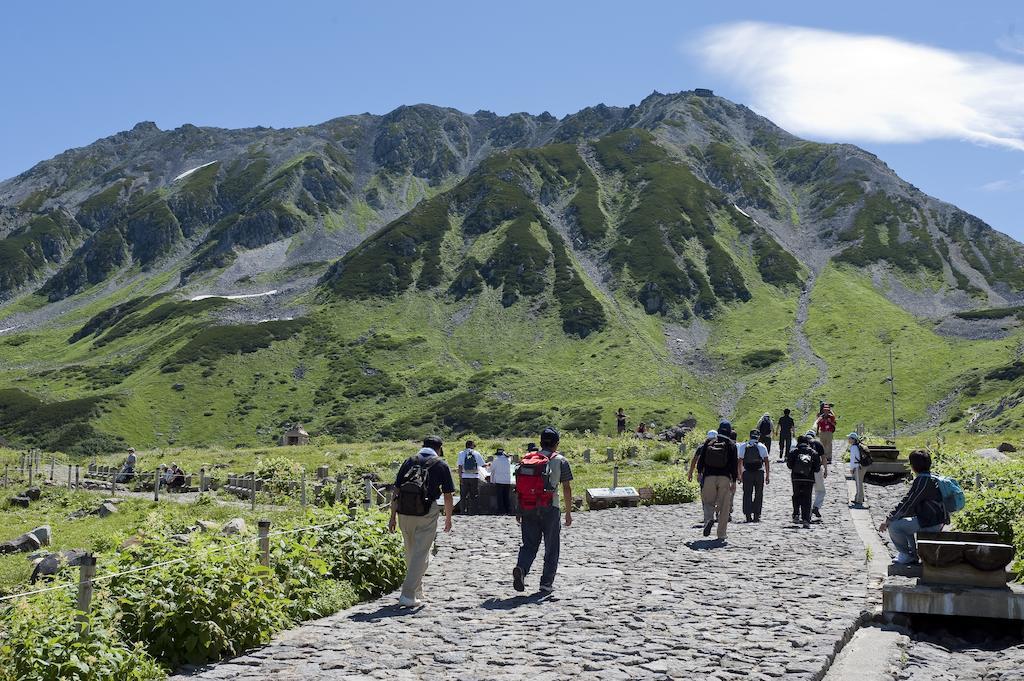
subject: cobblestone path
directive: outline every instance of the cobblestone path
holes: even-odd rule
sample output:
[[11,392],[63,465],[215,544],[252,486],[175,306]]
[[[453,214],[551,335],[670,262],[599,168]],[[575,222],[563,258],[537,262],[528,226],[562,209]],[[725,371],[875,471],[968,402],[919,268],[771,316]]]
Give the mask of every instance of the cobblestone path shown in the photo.
[[443,537],[425,582],[427,605],[416,611],[398,609],[394,594],[282,633],[272,644],[238,658],[192,672],[195,679],[535,679],[658,679],[681,678],[736,679],[811,679],[820,674],[861,613],[865,599],[864,552],[847,513],[845,484],[841,475],[830,475],[824,522],[806,530],[792,526],[789,476],[779,475],[766,489],[766,508],[761,524],[731,523],[726,547],[701,537],[699,504],[577,513],[572,528],[563,528],[561,567],[553,596],[528,595],[536,588],[536,572],[528,578],[527,596],[512,591],[510,575],[519,543],[515,519],[486,517],[457,518],[454,534]]

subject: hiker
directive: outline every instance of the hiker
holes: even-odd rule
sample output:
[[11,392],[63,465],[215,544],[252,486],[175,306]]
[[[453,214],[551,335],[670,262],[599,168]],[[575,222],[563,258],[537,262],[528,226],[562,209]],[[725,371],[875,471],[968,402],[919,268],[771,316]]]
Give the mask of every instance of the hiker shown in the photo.
[[847,440],[849,446],[850,458],[849,468],[855,483],[855,494],[853,502],[854,507],[863,508],[865,501],[865,494],[864,481],[866,475],[869,455],[866,451],[866,446],[862,443],[860,434],[854,432],[849,434]]
[[712,430],[707,433],[705,441],[698,446],[690,463],[688,474],[688,480],[692,482],[695,469],[698,474],[698,479],[699,487],[703,489],[704,478],[703,471],[703,455],[706,445],[718,439],[718,434],[716,430]]
[[823,444],[815,435],[813,429],[806,433],[810,445],[818,454],[822,462],[821,470],[815,472],[814,477],[813,498],[811,510],[812,514],[820,521],[822,518],[820,511],[826,495],[825,479],[828,471],[828,461]]
[[832,458],[833,435],[836,429],[836,417],[832,411],[831,405],[825,404],[822,408],[822,412],[816,422],[815,433],[824,447],[826,460],[831,462]]
[[643,438],[647,431],[647,424],[641,421],[638,426],[635,433],[637,438]]
[[916,476],[908,492],[896,507],[879,526],[879,532],[887,531],[898,553],[894,563],[906,565],[919,563],[915,534],[921,532],[938,532],[950,519],[942,495],[939,480],[930,473],[932,464],[930,454],[923,450],[915,450],[909,454],[909,463]]
[[759,430],[759,442],[765,446],[766,450],[770,453],[772,441],[772,435],[775,428],[769,413],[762,414],[763,415],[758,423],[757,429]]
[[389,531],[395,532],[396,522],[402,533],[407,573],[400,592],[399,606],[414,607],[421,605],[423,597],[422,579],[428,567],[431,547],[435,541],[440,508],[436,501],[443,495],[445,520],[444,532],[450,532],[452,527],[454,483],[448,465],[443,459],[443,442],[438,436],[428,436],[424,441],[422,447],[417,455],[406,460],[397,473],[392,501]]
[[135,474],[134,471],[137,461],[136,450],[130,446],[127,451],[127,457],[116,479],[116,483],[125,483],[133,479]]
[[717,514],[718,527],[716,536],[719,541],[725,542],[727,538],[727,530],[738,473],[738,460],[736,443],[723,433],[732,433],[731,426],[728,422],[722,422],[714,440],[709,440],[705,447],[702,455],[703,473],[702,498],[704,521],[703,533],[705,537],[709,536]]
[[617,435],[622,436],[626,432],[627,422],[627,416],[624,411],[624,409],[620,407],[616,413]]
[[790,409],[786,408],[777,422],[776,428],[779,447],[779,462],[783,462],[792,447],[795,425],[794,419],[792,418]]
[[491,464],[491,483],[495,486],[497,501],[497,510],[500,515],[509,515],[511,511],[511,504],[510,497],[512,485],[511,462],[507,454],[503,448],[498,448]]
[[535,443],[531,442],[527,443],[526,448],[527,453],[535,452],[539,451],[539,449]]
[[810,528],[812,494],[814,483],[814,473],[820,470],[822,463],[821,455],[810,445],[809,438],[805,435],[798,437],[796,448],[790,452],[787,458],[787,465],[791,472],[794,511],[793,520],[794,524],[802,524],[804,529]]
[[468,514],[476,514],[479,510],[479,494],[480,472],[485,466],[484,458],[475,448],[475,441],[466,441],[466,448],[458,454],[457,463],[460,482],[460,496],[461,512]]
[[750,432],[749,440],[738,445],[738,458],[743,489],[742,511],[747,522],[759,522],[762,511],[764,486],[769,483],[770,478],[769,465],[769,455],[767,447],[759,440],[762,434],[760,429],[755,429]]
[[516,472],[516,490],[519,511],[517,517],[521,527],[522,541],[516,565],[513,570],[513,588],[520,593],[525,590],[525,580],[535,559],[542,539],[544,544],[543,567],[539,587],[541,592],[549,593],[553,592],[560,551],[560,527],[561,513],[558,493],[560,488],[564,510],[566,528],[572,525],[572,498],[571,481],[573,477],[569,462],[558,451],[560,436],[557,430],[548,426],[540,435],[540,452],[530,452],[523,460]]
[[172,463],[169,470],[170,474],[170,479],[167,486],[169,490],[179,490],[184,487],[185,479],[185,475],[182,469],[181,469],[174,463]]

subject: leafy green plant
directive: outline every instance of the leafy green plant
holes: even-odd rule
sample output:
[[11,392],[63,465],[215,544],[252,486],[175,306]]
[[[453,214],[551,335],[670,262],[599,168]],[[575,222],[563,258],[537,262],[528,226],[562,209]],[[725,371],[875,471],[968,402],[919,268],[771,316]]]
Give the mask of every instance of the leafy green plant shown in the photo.
[[60,590],[36,595],[15,601],[0,613],[4,626],[0,631],[0,681],[146,681],[166,678],[165,672],[140,645],[126,642],[116,627],[114,608],[99,606],[87,619],[85,629],[79,624],[71,590]]
[[653,496],[652,503],[656,505],[662,505],[688,503],[697,500],[700,491],[698,485],[680,476],[658,482],[653,485]]
[[967,494],[966,506],[962,511],[954,515],[953,519],[956,529],[966,531],[990,531],[998,533],[1001,539],[1008,542],[1014,542],[1014,525],[1024,514],[1024,489],[1009,487],[998,487],[991,489]]
[[387,532],[382,513],[372,511],[357,513],[352,519],[338,526],[316,530],[316,539],[319,552],[327,562],[330,575],[349,581],[360,598],[376,597],[395,588],[404,577],[405,569],[401,536]]

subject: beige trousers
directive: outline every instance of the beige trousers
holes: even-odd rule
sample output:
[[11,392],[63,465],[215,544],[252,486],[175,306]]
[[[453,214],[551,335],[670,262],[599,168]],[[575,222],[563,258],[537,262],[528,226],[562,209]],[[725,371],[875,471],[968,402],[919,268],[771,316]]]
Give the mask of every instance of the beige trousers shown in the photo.
[[854,499],[854,503],[863,505],[865,501],[864,480],[866,473],[865,467],[859,465],[853,470],[853,475],[855,482],[856,490]]
[[818,437],[824,448],[826,461],[831,463],[833,458],[833,440],[834,432],[819,431]]
[[727,526],[732,505],[733,495],[730,477],[725,475],[715,475],[705,477],[702,490],[702,500],[705,524],[711,521],[717,508],[718,518],[717,538],[725,539],[727,535]]
[[423,597],[422,579],[427,570],[432,546],[436,536],[438,520],[440,515],[440,505],[433,504],[431,510],[426,516],[398,515],[398,524],[403,536],[407,573],[401,588],[401,595],[410,599]]

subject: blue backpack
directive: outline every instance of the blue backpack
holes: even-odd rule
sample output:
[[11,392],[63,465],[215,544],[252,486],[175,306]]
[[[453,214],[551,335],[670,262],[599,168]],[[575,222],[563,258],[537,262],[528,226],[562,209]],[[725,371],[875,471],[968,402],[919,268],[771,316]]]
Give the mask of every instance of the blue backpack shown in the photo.
[[942,499],[945,510],[949,513],[957,512],[963,509],[965,505],[965,495],[959,483],[954,479],[948,477],[931,474],[931,476],[936,480]]

